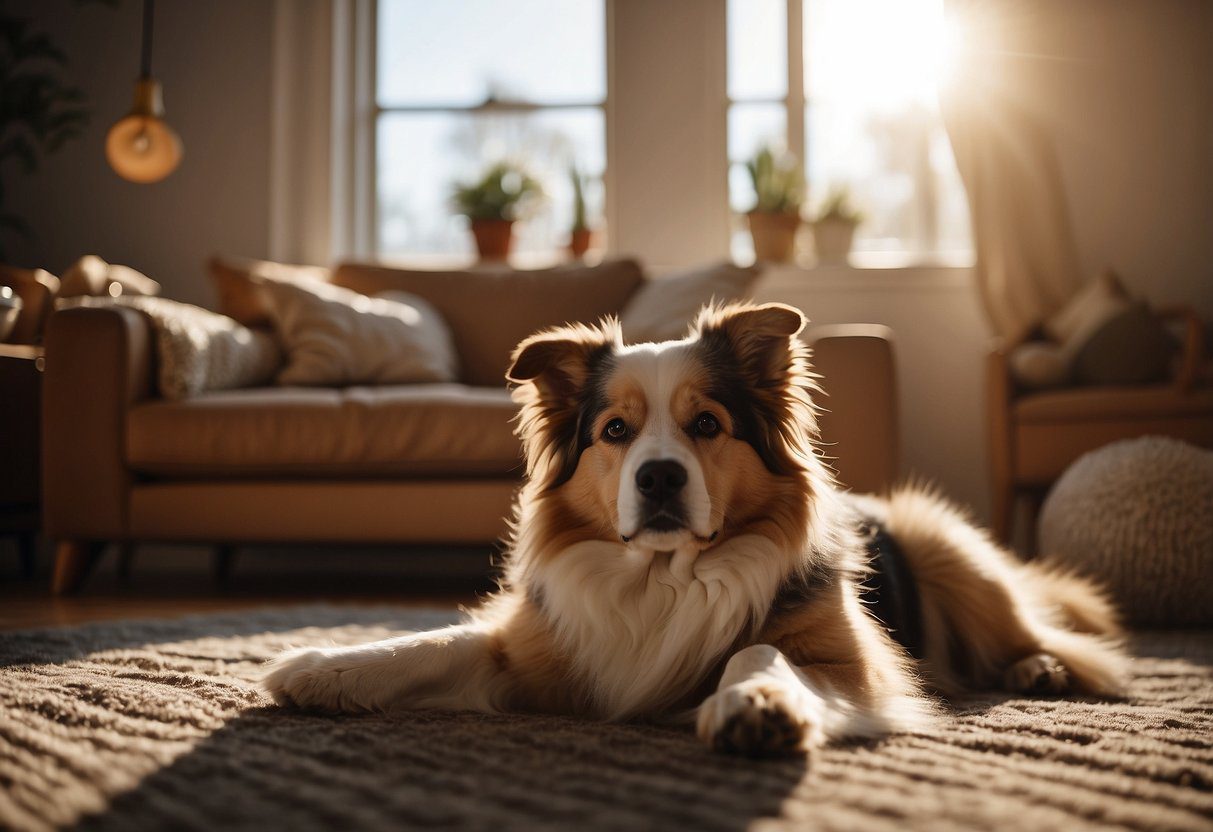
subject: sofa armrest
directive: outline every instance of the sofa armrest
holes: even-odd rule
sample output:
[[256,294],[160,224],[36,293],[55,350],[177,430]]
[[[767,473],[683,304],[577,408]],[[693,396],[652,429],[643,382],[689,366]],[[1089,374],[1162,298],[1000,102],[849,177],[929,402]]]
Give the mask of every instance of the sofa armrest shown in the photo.
[[803,337],[813,352],[813,369],[821,375],[824,398],[815,399],[821,410],[819,420],[823,455],[836,470],[841,484],[858,492],[881,493],[893,487],[900,478],[898,393],[892,331],[888,327],[877,324],[811,325]]
[[66,309],[52,315],[47,325],[45,373],[43,383],[43,511],[45,532],[53,539],[108,540],[125,538],[131,476],[125,464],[125,428],[127,412],[133,404],[152,395],[152,358],[150,328],[146,317],[134,309],[119,307]]

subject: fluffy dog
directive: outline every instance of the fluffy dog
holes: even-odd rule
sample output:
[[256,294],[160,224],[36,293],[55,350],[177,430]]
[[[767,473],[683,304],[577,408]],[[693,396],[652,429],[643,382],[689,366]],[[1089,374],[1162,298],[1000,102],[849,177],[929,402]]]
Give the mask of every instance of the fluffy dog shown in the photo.
[[842,738],[924,729],[937,713],[928,689],[947,695],[978,687],[1053,694],[1116,695],[1126,667],[1112,607],[1095,588],[1081,579],[1016,561],[949,504],[922,489],[903,489],[882,500],[840,492],[816,450],[815,384],[799,334],[805,319],[788,306],[739,304],[705,309],[682,341],[624,346],[617,322],[560,327],[528,338],[517,348],[508,375],[521,408],[518,425],[528,472],[517,499],[501,588],[461,624],[352,648],[306,648],[275,659],[263,684],[280,704],[338,712],[433,708],[576,714],[607,720],[694,717],[700,738],[717,749],[755,755],[797,753]]

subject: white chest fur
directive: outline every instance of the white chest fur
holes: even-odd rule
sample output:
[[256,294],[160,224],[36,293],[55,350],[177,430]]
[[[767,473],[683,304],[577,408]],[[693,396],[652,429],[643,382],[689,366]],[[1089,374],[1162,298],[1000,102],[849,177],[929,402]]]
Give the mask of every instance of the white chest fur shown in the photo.
[[601,717],[619,719],[665,710],[688,692],[733,644],[745,627],[765,617],[790,560],[766,537],[747,534],[700,553],[654,553],[605,542],[583,542],[567,548],[535,574],[558,641],[589,686]]

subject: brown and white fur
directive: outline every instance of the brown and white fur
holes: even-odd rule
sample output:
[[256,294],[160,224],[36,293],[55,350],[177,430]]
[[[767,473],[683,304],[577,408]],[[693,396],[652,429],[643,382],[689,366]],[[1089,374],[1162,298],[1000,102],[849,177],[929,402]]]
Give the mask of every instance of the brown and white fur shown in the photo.
[[[278,703],[337,712],[438,708],[501,712],[549,712],[616,720],[695,716],[699,736],[718,749],[752,754],[800,752],[833,740],[924,729],[937,712],[924,686],[947,695],[981,687],[1026,692],[1116,695],[1127,662],[1119,646],[1114,612],[1098,591],[1081,579],[1018,562],[950,505],[923,489],[901,489],[886,499],[853,496],[839,491],[815,450],[814,382],[799,334],[804,318],[790,306],[743,304],[706,309],[683,341],[624,346],[617,322],[567,326],[532,336],[519,346],[508,374],[521,407],[518,429],[527,457],[527,478],[518,496],[501,589],[461,624],[362,646],[302,649],[275,659],[263,684]],[[922,661],[914,662],[860,600],[869,554],[858,532],[861,517],[880,524],[903,551],[921,602]]]

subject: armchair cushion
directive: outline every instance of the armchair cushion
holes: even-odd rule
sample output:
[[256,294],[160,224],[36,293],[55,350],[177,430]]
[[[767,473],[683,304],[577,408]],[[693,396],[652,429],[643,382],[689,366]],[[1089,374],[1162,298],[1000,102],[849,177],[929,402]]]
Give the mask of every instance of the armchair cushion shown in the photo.
[[1181,392],[1171,385],[1151,385],[1147,386],[1116,386],[1074,389],[1037,393],[1023,396],[1014,402],[1013,408],[1017,421],[1024,423],[1036,423],[1086,421],[1097,419],[1146,418],[1208,414],[1213,420],[1213,388],[1199,388],[1187,393]]

